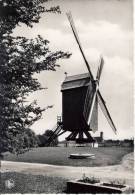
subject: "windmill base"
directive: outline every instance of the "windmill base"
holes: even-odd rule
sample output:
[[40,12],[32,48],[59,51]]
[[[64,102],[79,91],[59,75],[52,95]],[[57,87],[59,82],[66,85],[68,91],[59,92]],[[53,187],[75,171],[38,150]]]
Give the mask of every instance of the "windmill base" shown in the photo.
[[77,139],[75,140],[77,144],[92,143],[95,143],[95,140],[93,139],[89,139],[85,138],[87,139],[83,138],[85,139]]
[[[66,141],[74,141],[78,144],[91,143],[95,143],[95,140],[88,131],[73,131],[66,139]],[[85,134],[86,138],[83,136],[83,132]]]

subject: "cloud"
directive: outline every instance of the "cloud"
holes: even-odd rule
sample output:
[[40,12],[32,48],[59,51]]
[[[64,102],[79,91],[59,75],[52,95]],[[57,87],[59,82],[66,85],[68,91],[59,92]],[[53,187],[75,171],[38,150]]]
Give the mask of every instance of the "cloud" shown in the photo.
[[130,135],[133,133],[133,129],[131,133],[130,131],[132,126],[133,128],[133,69],[132,62],[128,59],[126,58],[122,58],[118,56],[114,56],[116,57],[108,58],[110,57],[105,57],[105,63],[100,83],[100,89],[107,103],[107,105],[109,109],[112,114],[112,117],[116,124],[117,124],[117,128],[120,129],[120,135],[123,131],[124,128],[126,134],[128,130]]
[[[126,56],[131,58],[132,56],[132,50],[133,34],[132,32],[121,28],[120,25],[108,22],[109,21],[101,21],[91,22],[86,24],[84,23],[80,20],[76,20],[75,22],[76,28],[78,32],[79,36],[84,48],[89,48],[89,47],[98,49],[99,50],[104,54],[106,55],[113,56],[117,55],[120,56]],[[69,25],[66,21],[64,24],[64,26]]]
[[[133,34],[130,30],[122,29],[120,25],[109,22],[110,21],[99,20],[92,22],[93,21],[85,23],[81,21],[83,20],[77,19],[75,22],[76,27],[84,50],[92,48],[94,48],[99,51],[104,55],[111,56],[118,56],[132,58],[132,50]],[[66,20],[62,22],[63,26],[61,28],[61,25],[54,29],[55,28],[46,28],[46,26],[39,24],[34,25],[34,28],[28,28],[24,25],[21,25],[23,26],[19,28],[19,27],[14,31],[14,35],[23,34],[25,30],[25,35],[30,38],[36,37],[39,34],[50,41],[50,45],[51,49],[63,50],[62,49],[69,51],[77,50],[78,48],[70,26],[68,21]]]

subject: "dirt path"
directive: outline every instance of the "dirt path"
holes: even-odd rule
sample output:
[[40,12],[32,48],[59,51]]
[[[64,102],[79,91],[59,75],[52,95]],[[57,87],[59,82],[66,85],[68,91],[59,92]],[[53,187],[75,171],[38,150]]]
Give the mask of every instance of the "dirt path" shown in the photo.
[[1,171],[3,172],[7,171],[14,172],[12,171],[18,172],[36,175],[40,175],[53,176],[62,177],[70,179],[74,179],[81,178],[84,173],[87,175],[85,176],[93,176],[101,178],[105,180],[112,180],[116,179],[121,180],[125,180],[127,184],[131,185],[132,186],[134,185],[133,178],[134,173],[133,169],[134,163],[133,157],[133,153],[132,153],[125,156],[124,157],[120,165],[111,166],[101,167],[79,167],[63,166],[59,166],[44,164],[30,163],[16,162],[6,161],[2,161],[2,166]]

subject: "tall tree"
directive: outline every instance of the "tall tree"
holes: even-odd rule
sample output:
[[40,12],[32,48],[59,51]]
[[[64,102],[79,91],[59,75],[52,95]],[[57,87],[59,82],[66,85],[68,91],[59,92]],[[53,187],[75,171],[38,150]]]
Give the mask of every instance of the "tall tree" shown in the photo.
[[29,27],[33,27],[33,23],[38,23],[42,13],[49,12],[60,13],[59,7],[52,7],[47,10],[44,4],[47,0],[1,0],[0,3],[0,154],[5,151],[8,151],[16,153],[20,153],[26,149],[34,146],[36,141],[30,141],[31,134],[34,137],[29,127],[36,121],[41,118],[42,114],[48,107],[43,109],[38,106],[35,101],[28,105],[26,102],[26,97],[32,92],[43,89],[37,79],[34,78],[33,75],[42,71],[47,70],[55,71],[56,67],[60,65],[57,64],[58,59],[67,58],[71,55],[62,51],[52,52],[49,49],[49,41],[43,39],[40,35],[34,39],[28,39],[25,37],[13,37],[12,32],[15,27],[20,23],[24,23]]

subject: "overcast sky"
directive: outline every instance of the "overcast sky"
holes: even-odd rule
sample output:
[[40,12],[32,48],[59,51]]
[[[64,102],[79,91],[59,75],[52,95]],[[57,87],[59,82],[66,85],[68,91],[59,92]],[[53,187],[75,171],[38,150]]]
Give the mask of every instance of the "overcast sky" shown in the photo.
[[[70,10],[72,13],[77,30],[85,53],[94,75],[96,74],[100,54],[102,54],[105,62],[100,82],[100,90],[110,112],[118,131],[117,135],[114,134],[99,108],[99,131],[94,135],[98,135],[100,131],[104,131],[104,138],[113,138],[117,139],[133,137],[133,15],[133,11],[132,0],[57,0],[44,4],[49,6],[56,5],[60,5],[62,14],[43,14],[40,23],[34,25],[32,29],[25,26],[17,27],[14,33],[16,35],[22,35],[30,38],[34,38],[39,34],[50,41],[50,48],[54,51],[59,50],[71,52],[72,55],[70,59],[58,61],[61,66],[56,72],[43,72],[36,76],[44,87],[48,87],[48,90],[43,91],[39,91],[29,96],[29,100],[37,99],[38,103],[42,107],[49,105],[55,105],[52,109],[47,110],[43,115],[42,119],[35,123],[31,128],[38,134],[42,134],[47,129],[51,129],[56,125],[57,115],[61,115],[62,110],[61,97],[61,85],[65,77],[64,72],[66,72],[71,75],[88,72],[75,40],[65,13]],[[65,137],[61,137],[62,140]]]

